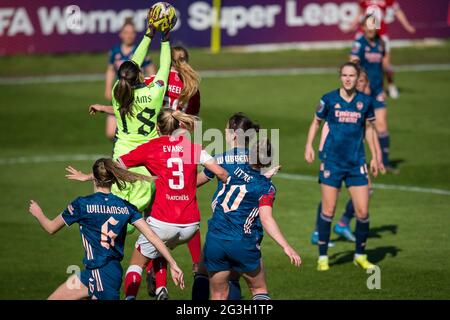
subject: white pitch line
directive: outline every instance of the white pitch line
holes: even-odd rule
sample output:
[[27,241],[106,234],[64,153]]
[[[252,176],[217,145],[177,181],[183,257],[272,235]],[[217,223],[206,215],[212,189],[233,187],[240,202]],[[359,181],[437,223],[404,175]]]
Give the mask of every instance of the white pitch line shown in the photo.
[[[285,76],[312,75],[333,74],[337,73],[337,67],[308,67],[306,68],[280,68],[258,69],[219,70],[201,71],[199,75],[203,78],[228,78],[247,77],[270,76]],[[34,84],[57,83],[88,82],[93,82],[104,81],[104,74],[87,74],[85,75],[62,75],[40,76],[14,77],[0,77],[0,85],[19,85]],[[418,65],[410,65],[396,66],[395,70],[399,72],[415,72],[438,71],[446,71],[450,70],[450,64],[422,64]]]
[[[14,165],[19,164],[42,163],[62,162],[81,161],[93,161],[103,157],[110,157],[106,155],[84,154],[79,154],[77,155],[66,155],[44,156],[18,157],[16,158],[0,158],[0,165]],[[373,184],[374,189],[394,190],[412,192],[434,194],[450,196],[450,190],[431,188],[426,188],[414,186],[395,185],[383,184]],[[274,177],[289,180],[313,182],[317,182],[317,177],[313,176],[297,174],[282,173],[280,172]]]
[[[391,190],[395,190],[411,192],[425,193],[434,194],[445,195],[450,196],[450,190],[431,188],[426,188],[415,186],[394,185],[386,184],[380,184],[374,183],[372,188],[378,189]],[[279,173],[274,177],[276,177],[288,180],[292,180],[313,182],[317,182],[318,180],[317,176],[302,175],[298,174]]]
[[105,157],[111,157],[106,155],[82,154],[76,155],[66,155],[44,156],[32,156],[28,157],[6,158],[0,158],[0,165],[12,165],[18,164],[41,163],[61,162],[80,161],[93,161]]

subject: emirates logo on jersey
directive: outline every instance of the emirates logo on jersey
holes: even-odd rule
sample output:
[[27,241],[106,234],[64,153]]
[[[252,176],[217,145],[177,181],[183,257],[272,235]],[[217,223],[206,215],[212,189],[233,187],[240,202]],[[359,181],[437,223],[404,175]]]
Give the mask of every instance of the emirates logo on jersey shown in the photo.
[[356,103],[358,104],[356,105],[358,110],[362,110],[364,106],[364,104],[360,101]]

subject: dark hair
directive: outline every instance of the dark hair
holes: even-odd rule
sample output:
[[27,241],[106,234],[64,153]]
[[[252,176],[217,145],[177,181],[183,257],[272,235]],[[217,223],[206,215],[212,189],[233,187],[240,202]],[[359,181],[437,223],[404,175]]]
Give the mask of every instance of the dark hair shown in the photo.
[[239,112],[234,114],[229,118],[228,123],[228,129],[234,130],[235,135],[236,134],[238,141],[244,139],[244,145],[248,148],[251,138],[252,140],[253,136],[259,132],[260,128],[259,124],[253,122],[246,114]]
[[346,67],[352,67],[356,70],[357,74],[357,76],[358,78],[361,72],[361,67],[357,64],[353,62],[347,62],[343,64],[342,64],[339,69],[339,74],[341,74],[343,69]]
[[132,26],[136,31],[136,28],[132,17],[126,17],[124,20],[124,22],[120,30],[123,31],[123,29],[127,26]]
[[118,83],[114,89],[114,96],[116,100],[119,104],[119,110],[121,117],[128,115],[133,116],[132,109],[133,104],[134,100],[134,87],[140,83],[140,74],[141,70],[137,63],[131,60],[123,62],[119,68],[117,76],[118,76]]
[[157,123],[160,134],[165,135],[170,135],[176,130],[182,128],[192,132],[194,128],[196,121],[200,119],[196,116],[190,115],[180,111],[167,108],[163,108],[158,115],[157,119]]
[[100,158],[93,164],[92,170],[95,180],[96,185],[99,187],[111,187],[115,182],[120,190],[124,190],[126,182],[132,183],[138,181],[138,180],[153,181],[152,177],[147,176],[135,173],[129,171],[119,167],[112,159],[106,158]]
[[265,138],[258,139],[256,143],[252,147],[250,151],[250,163],[253,168],[258,169],[270,167],[272,164],[272,145],[269,138],[263,137]]

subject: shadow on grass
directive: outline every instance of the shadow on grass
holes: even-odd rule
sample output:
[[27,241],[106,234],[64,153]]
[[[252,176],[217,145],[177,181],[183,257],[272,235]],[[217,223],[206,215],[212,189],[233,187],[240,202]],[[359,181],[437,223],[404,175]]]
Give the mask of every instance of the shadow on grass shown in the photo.
[[404,159],[390,159],[389,162],[392,167],[397,168],[402,164],[406,162],[406,160]]
[[[385,225],[383,226],[375,227],[370,229],[369,233],[368,238],[382,238],[382,234],[387,232],[391,234],[396,235],[398,230],[398,226],[396,225]],[[342,236],[338,236],[337,238],[331,240],[334,241],[348,241]]]
[[[393,257],[397,257],[395,256],[402,250],[394,246],[386,246],[382,247],[378,247],[373,249],[366,249],[366,253],[368,256],[369,261],[376,264],[383,260],[388,256]],[[353,263],[354,251],[348,251],[336,253],[330,256],[330,265],[336,265],[348,263]]]

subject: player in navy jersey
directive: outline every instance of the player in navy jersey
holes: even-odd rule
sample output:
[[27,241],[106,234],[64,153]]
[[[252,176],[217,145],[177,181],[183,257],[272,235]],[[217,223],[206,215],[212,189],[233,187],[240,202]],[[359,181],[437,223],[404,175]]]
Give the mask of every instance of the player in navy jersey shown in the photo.
[[72,276],[54,292],[50,295],[49,299],[64,300],[71,300],[87,298],[106,300],[111,300],[119,299],[119,294],[123,272],[120,262],[123,258],[127,224],[131,222],[149,240],[170,263],[173,281],[182,288],[184,288],[183,274],[165,245],[146,223],[135,206],[111,193],[111,187],[114,182],[121,187],[127,182],[134,182],[138,180],[150,180],[151,178],[119,168],[109,159],[98,159],[93,166],[94,185],[95,193],[84,197],[79,197],[70,203],[66,209],[53,220],[48,219],[36,201],[31,200],[29,211],[49,234],[54,234],[63,227],[78,223],[85,252],[83,262],[85,269],[78,274]]
[[376,120],[375,124],[377,129],[379,141],[381,147],[384,166],[388,172],[399,173],[396,169],[390,165],[389,158],[390,139],[387,120],[387,110],[385,101],[386,97],[383,87],[383,79],[384,75],[383,68],[383,59],[385,55],[385,46],[383,40],[379,37],[375,28],[371,27],[370,20],[372,16],[368,16],[364,20],[362,24],[364,32],[363,36],[356,40],[353,44],[350,57],[350,61],[357,63],[367,72],[370,85],[370,94],[375,100],[379,102],[375,107]]
[[[229,298],[229,281],[232,271],[242,275],[248,284],[254,300],[265,300],[269,298],[261,257],[260,246],[264,234],[263,229],[280,245],[293,264],[297,266],[301,264],[300,256],[287,242],[272,215],[272,206],[275,199],[276,190],[270,179],[263,175],[261,170],[271,166],[272,159],[270,142],[266,139],[257,142],[253,148],[249,151],[247,138],[251,136],[243,125],[246,121],[245,115],[237,114],[230,118],[226,131],[226,141],[234,147],[223,154],[215,156],[216,160],[229,174],[231,178],[226,184],[219,182],[212,202],[213,216],[208,223],[208,228],[204,248],[204,264],[209,274],[211,294],[213,300]],[[197,184],[201,185],[213,178],[213,174],[207,169],[197,177]]]
[[[126,18],[119,34],[119,37],[121,41],[112,47],[108,54],[108,63],[105,75],[105,98],[110,102],[112,99],[112,89],[118,73],[119,68],[123,62],[131,60],[138,46],[136,42],[136,29],[132,18]],[[111,140],[115,138],[117,125],[116,124],[116,120],[114,114],[107,114],[106,124],[106,128],[105,132],[107,137]],[[156,74],[156,68],[151,59],[146,57],[141,67],[145,76],[147,76]]]
[[378,161],[375,144],[374,126],[375,116],[373,98],[355,89],[359,75],[359,66],[349,61],[340,68],[341,87],[324,95],[320,101],[314,118],[309,129],[305,150],[305,159],[308,163],[312,163],[315,157],[313,142],[322,121],[326,121],[322,129],[323,133],[319,148],[319,157],[321,161],[319,179],[321,185],[322,201],[322,210],[318,224],[319,240],[319,256],[317,270],[322,271],[328,270],[329,266],[327,253],[332,219],[334,215],[337,200],[343,180],[349,191],[354,207],[357,220],[355,233],[356,243],[355,263],[365,269],[373,268],[373,264],[369,262],[364,252],[369,230],[369,214],[368,210],[369,198],[368,175],[363,141],[365,136],[368,143],[372,156],[370,163],[370,170],[375,177],[378,173]]
[[[351,199],[349,199],[345,207],[345,210],[338,222],[333,229],[336,234],[343,237],[349,241],[354,242],[356,239],[350,227],[350,223],[354,215],[354,209],[353,204]],[[367,74],[364,69],[360,69],[360,74],[358,78],[356,89],[361,92],[370,95],[370,89]],[[322,209],[322,203],[320,202],[317,209],[316,224],[315,229],[311,235],[311,243],[317,246],[318,242],[318,226]],[[374,143],[376,147],[379,167],[379,171],[384,174],[385,172],[384,166],[382,162],[380,144],[379,146],[378,140],[375,135]],[[329,247],[335,246],[335,242],[329,241]],[[373,191],[370,184],[370,180],[369,178],[370,195],[372,195]],[[381,103],[375,100],[373,100],[375,105]],[[327,132],[323,131],[322,136]]]

